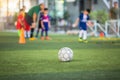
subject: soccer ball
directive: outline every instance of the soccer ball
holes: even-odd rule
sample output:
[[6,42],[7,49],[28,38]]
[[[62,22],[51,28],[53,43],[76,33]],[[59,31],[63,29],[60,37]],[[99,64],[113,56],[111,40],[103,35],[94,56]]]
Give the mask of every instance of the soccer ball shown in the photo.
[[58,57],[60,61],[62,61],[67,62],[72,60],[73,56],[73,52],[70,48],[66,47],[64,47],[60,49],[58,53]]

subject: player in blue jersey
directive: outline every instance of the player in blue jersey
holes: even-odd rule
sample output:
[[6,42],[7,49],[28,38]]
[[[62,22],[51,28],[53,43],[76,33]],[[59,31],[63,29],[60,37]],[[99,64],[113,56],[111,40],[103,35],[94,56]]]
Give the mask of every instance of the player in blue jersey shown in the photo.
[[90,19],[89,15],[90,11],[90,9],[86,9],[83,11],[84,12],[80,14],[80,15],[77,19],[73,25],[73,27],[77,26],[79,22],[79,29],[80,29],[79,33],[79,37],[78,41],[80,42],[84,41],[83,42],[87,43],[88,42],[87,39],[87,32],[88,22]]

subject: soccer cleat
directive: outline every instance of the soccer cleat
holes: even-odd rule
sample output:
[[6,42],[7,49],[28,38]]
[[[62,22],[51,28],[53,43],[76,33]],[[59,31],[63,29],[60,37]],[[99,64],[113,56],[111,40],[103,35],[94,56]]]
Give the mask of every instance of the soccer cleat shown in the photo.
[[36,38],[32,37],[33,38],[29,38],[29,40],[34,41],[32,40],[36,40]]
[[83,40],[84,43],[88,43],[88,41],[87,40]]
[[44,37],[41,37],[40,40],[44,40]]
[[80,38],[77,40],[80,42],[84,41]]
[[44,38],[47,40],[51,40],[51,38],[47,36],[47,37]]

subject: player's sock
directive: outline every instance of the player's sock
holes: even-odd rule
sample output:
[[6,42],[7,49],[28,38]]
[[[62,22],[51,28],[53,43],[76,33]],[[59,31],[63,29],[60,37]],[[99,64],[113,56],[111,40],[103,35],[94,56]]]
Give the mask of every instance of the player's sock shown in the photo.
[[87,40],[87,31],[85,29],[83,32],[83,40]]
[[27,35],[29,39],[30,37],[30,31],[27,31]]
[[46,38],[44,39],[48,40],[52,40],[51,39],[48,35],[48,31],[45,31],[45,34]]
[[48,31],[45,31],[45,36],[48,36]]
[[20,38],[20,34],[21,30],[18,30],[18,35]]
[[40,39],[43,40],[44,40],[44,36],[43,38],[44,34],[44,30],[42,30],[41,33],[41,35]]
[[42,30],[41,33],[41,38],[43,36],[44,30]]
[[31,28],[30,39],[28,40],[32,40],[30,41],[35,40],[37,39],[33,37],[34,29],[35,28]]
[[28,31],[25,31],[24,34],[25,34],[25,38],[29,38],[29,36]]
[[39,30],[38,28],[36,35],[36,38],[38,38]]
[[34,30],[34,28],[31,28],[30,38],[34,37],[33,36]]
[[28,30],[26,33],[26,38],[30,38],[30,32]]

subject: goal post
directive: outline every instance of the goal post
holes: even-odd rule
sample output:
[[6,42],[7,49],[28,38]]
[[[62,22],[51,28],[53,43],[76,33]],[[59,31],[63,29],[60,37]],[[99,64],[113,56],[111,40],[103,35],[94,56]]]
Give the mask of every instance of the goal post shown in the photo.
[[104,23],[106,24],[100,24],[96,22],[98,21],[94,20],[92,20],[90,21],[94,23],[94,27],[88,27],[88,36],[93,36],[94,34],[95,37],[99,37],[100,32],[103,32],[105,35],[105,37],[120,37],[120,20],[108,20]]
[[106,37],[120,37],[120,20],[108,20],[107,22],[106,20],[105,27],[105,31]]

